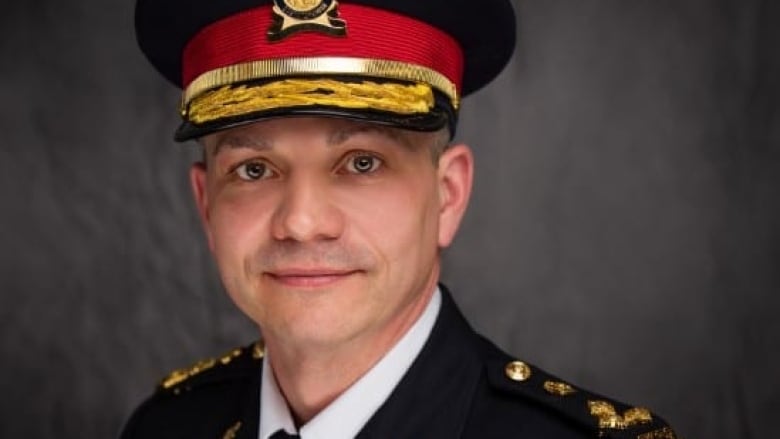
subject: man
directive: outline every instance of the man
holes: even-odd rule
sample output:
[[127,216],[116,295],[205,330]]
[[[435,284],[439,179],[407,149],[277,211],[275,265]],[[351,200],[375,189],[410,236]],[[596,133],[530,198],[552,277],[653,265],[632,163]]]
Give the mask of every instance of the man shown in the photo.
[[177,140],[197,139],[204,149],[203,161],[190,169],[191,183],[208,241],[229,296],[260,327],[263,341],[173,373],[127,423],[122,438],[493,438],[581,438],[588,437],[675,438],[673,431],[646,409],[627,406],[577,388],[505,353],[472,331],[439,281],[439,251],[451,243],[469,200],[474,160],[467,145],[451,144],[461,97],[489,83],[507,63],[515,44],[514,14],[508,0],[471,2],[447,0],[300,0],[250,1],[138,0],[136,15],[137,41],[158,71],[184,90]]

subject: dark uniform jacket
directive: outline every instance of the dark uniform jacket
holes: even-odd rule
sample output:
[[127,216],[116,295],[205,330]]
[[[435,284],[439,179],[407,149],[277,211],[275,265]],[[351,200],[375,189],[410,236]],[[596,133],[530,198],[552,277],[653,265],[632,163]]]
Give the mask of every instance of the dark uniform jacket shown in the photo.
[[[529,364],[516,360],[473,331],[457,308],[449,293],[442,287],[442,307],[429,338],[419,355],[391,395],[367,423],[357,437],[361,439],[374,438],[517,438],[559,439],[598,438],[673,439],[675,435],[662,419],[644,409],[631,407],[570,385]],[[232,352],[221,358],[203,361],[190,368],[174,372],[132,416],[121,435],[121,439],[258,439],[262,346],[256,344]]]

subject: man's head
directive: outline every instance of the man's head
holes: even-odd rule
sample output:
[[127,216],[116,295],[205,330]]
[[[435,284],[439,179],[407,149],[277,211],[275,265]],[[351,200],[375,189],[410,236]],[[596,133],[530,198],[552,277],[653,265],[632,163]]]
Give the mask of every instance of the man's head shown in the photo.
[[267,336],[296,342],[289,345],[342,344],[362,335],[402,333],[425,305],[439,277],[439,250],[451,243],[469,199],[473,168],[472,154],[466,145],[446,145],[455,132],[461,98],[490,82],[508,61],[515,43],[514,16],[509,0],[319,0],[303,1],[281,0],[137,0],[136,25],[140,47],[162,74],[183,89],[181,112],[183,120],[175,139],[199,139],[205,148],[205,162],[192,166],[191,179],[199,210],[225,286],[237,305],[260,325]]

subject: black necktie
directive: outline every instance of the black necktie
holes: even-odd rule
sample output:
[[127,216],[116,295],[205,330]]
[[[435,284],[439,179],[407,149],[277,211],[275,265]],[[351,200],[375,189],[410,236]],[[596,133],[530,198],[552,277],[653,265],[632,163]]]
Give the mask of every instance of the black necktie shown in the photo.
[[271,435],[269,439],[300,439],[300,436],[296,434],[291,434],[287,433],[284,429],[280,429]]

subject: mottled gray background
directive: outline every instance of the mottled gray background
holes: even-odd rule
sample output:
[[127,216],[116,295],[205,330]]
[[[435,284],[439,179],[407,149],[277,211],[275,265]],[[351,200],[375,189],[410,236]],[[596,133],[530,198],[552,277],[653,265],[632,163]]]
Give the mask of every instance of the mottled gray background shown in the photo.
[[[687,438],[765,438],[777,435],[780,358],[780,269],[780,110],[780,5],[768,0],[561,0],[518,1],[520,40],[515,59],[497,83],[466,101],[460,137],[475,146],[478,166],[475,198],[456,246],[446,253],[446,279],[476,327],[520,357],[602,393],[655,408]],[[0,316],[0,438],[112,438],[131,409],[167,370],[251,340],[255,331],[224,297],[190,200],[186,171],[197,150],[172,144],[178,93],[153,72],[136,48],[132,30],[132,2],[28,0],[4,3],[0,17]]]

